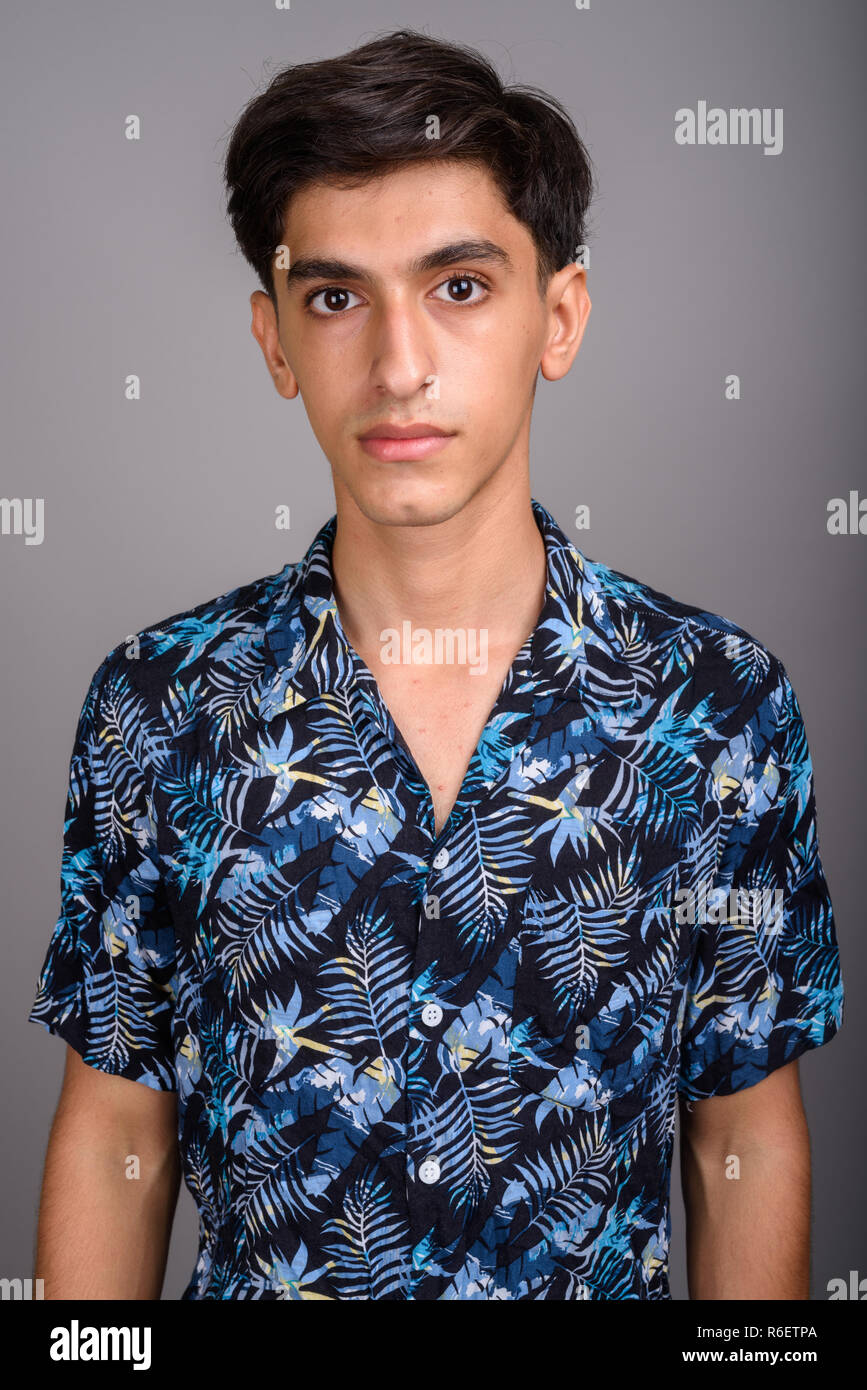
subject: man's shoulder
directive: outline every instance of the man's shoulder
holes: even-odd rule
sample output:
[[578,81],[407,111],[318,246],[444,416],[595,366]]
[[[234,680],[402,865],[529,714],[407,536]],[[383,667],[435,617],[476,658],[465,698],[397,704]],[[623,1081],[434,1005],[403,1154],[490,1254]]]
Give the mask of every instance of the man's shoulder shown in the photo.
[[711,725],[721,716],[729,729],[738,721],[756,721],[763,729],[771,727],[795,699],[787,670],[778,653],[752,631],[716,611],[694,604],[601,562],[585,560],[594,586],[604,595],[611,618],[625,650],[635,653],[635,661],[670,667],[676,662],[691,685],[693,698]]
[[213,668],[219,667],[224,679],[249,677],[256,668],[262,666],[266,626],[276,604],[288,601],[297,583],[300,562],[289,562],[280,570],[243,583],[195,605],[177,611],[123,637],[103,659],[91,682],[91,692],[119,680],[152,700],[159,700],[165,691],[179,680],[187,691]]
[[717,644],[729,651],[741,643],[752,648],[770,662],[778,660],[763,640],[749,630],[723,615],[654,587],[649,583],[598,561],[585,559],[585,564],[593,581],[621,617],[630,616],[641,620],[653,635],[688,626],[700,633],[703,629],[711,639],[718,635],[721,639]]

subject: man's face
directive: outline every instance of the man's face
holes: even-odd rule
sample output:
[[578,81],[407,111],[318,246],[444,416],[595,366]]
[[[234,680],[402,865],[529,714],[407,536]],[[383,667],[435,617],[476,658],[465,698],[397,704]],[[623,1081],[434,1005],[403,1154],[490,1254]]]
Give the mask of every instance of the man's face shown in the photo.
[[[565,374],[576,353],[590,307],[583,270],[572,264],[551,278],[544,300],[538,293],[536,248],[528,230],[508,212],[490,175],[478,165],[439,161],[416,164],[348,191],[314,184],[291,199],[283,228],[289,268],[274,269],[279,321],[269,297],[258,290],[251,298],[254,331],[280,394],[291,398],[300,392],[314,433],[331,466],[338,505],[354,503],[369,520],[386,525],[427,525],[451,518],[503,469],[527,473],[531,408],[538,369],[551,379]],[[376,439],[377,427],[427,425],[445,432],[445,437],[410,440]]]

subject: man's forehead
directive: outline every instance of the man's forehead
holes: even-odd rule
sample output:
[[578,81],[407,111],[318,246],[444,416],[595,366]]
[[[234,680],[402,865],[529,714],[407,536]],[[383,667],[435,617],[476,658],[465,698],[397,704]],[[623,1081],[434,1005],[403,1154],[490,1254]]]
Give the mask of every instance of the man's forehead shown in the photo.
[[285,240],[300,254],[327,257],[345,256],[353,239],[359,244],[373,236],[380,251],[383,232],[390,238],[400,233],[399,259],[403,264],[441,245],[471,240],[507,243],[514,253],[524,238],[530,239],[526,229],[509,211],[489,171],[474,165],[434,161],[418,164],[350,187],[319,181],[306,185],[289,200],[284,217]]

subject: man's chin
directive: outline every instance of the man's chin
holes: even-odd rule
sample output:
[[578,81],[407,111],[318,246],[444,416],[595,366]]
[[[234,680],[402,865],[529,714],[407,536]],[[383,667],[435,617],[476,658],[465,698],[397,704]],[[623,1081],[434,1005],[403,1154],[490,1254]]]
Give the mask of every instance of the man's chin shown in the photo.
[[344,485],[361,513],[373,524],[388,526],[432,526],[447,521],[462,509],[473,493],[466,480],[434,475],[433,467],[415,464],[382,466],[379,476],[371,476],[371,470],[365,468],[365,476],[344,477]]

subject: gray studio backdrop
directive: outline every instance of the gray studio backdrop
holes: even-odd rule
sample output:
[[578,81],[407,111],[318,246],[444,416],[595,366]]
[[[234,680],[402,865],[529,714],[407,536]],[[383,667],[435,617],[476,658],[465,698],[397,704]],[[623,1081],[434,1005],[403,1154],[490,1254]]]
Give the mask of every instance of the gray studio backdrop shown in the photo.
[[[59,905],[60,850],[69,756],[83,693],[104,655],[131,633],[299,558],[333,507],[329,474],[300,402],[278,398],[249,329],[248,295],[256,286],[225,221],[219,166],[230,124],[279,65],[335,54],[401,25],[480,46],[509,79],[542,86],[567,104],[601,176],[591,220],[589,284],[594,309],[577,362],[564,382],[538,384],[531,488],[586,553],[681,599],[727,616],[765,642],[787,667],[801,703],[814,762],[821,853],[834,901],[846,990],[845,1024],[838,1038],[800,1061],[813,1145],[815,1230],[812,1297],[826,1298],[828,1279],[867,1269],[863,1219],[864,975],[863,903],[865,747],[863,728],[865,536],[828,534],[829,499],[867,493],[863,450],[864,18],[862,0],[593,0],[588,11],[567,0],[371,4],[296,0],[284,11],[268,0],[81,0],[75,5],[6,6],[0,90],[3,107],[3,495],[45,500],[41,544],[13,532],[0,536],[4,604],[2,634],[3,1071],[2,1276],[29,1276],[43,1152],[61,1078],[65,1044],[25,1020]],[[783,148],[676,144],[675,111],[699,104],[784,111]],[[193,1203],[183,1187],[163,1297],[178,1299],[197,1253]],[[686,1298],[679,1170],[672,1177],[672,1292]],[[126,374],[141,376],[141,401],[125,400]],[[141,140],[123,138],[128,114],[142,118]],[[291,507],[291,531],[275,530],[275,507]],[[575,507],[589,506],[590,530],[574,531]],[[740,400],[726,400],[725,379],[740,377]]]

